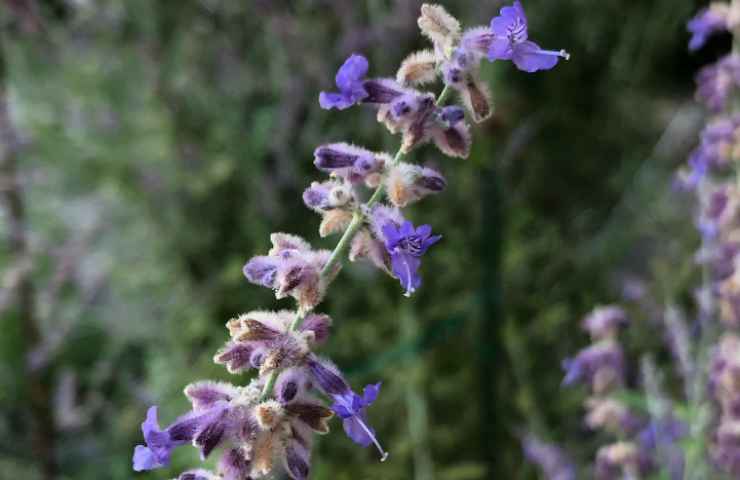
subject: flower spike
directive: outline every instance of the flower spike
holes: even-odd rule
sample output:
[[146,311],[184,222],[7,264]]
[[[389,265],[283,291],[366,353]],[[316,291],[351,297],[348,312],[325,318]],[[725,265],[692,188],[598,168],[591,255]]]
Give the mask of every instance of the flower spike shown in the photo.
[[[373,151],[342,141],[321,144],[313,151],[313,164],[326,178],[311,183],[301,194],[306,207],[321,216],[319,236],[341,235],[333,251],[315,249],[306,239],[287,233],[272,233],[270,250],[249,259],[241,270],[249,283],[271,289],[277,300],[293,298],[295,309],[274,311],[256,310],[233,317],[225,324],[230,337],[212,359],[233,374],[256,374],[245,386],[205,380],[192,383],[183,391],[193,407],[164,429],[159,425],[156,406],[149,409],[142,425],[144,444],[135,447],[132,462],[136,472],[168,466],[173,449],[189,443],[200,450],[201,460],[218,454],[214,471],[193,468],[179,475],[178,480],[261,480],[283,474],[294,480],[308,480],[311,472],[311,448],[316,435],[328,434],[332,418],[337,416],[350,440],[364,447],[375,446],[383,462],[389,457],[368,420],[368,409],[378,398],[381,382],[366,385],[360,394],[354,391],[337,366],[316,356],[315,349],[328,340],[332,319],[316,311],[347,257],[352,262],[363,259],[398,281],[407,297],[421,288],[421,259],[441,238],[426,224],[416,227],[400,210],[448,188],[443,172],[412,162],[407,155],[426,144],[433,144],[445,156],[465,159],[471,151],[472,135],[469,119],[478,124],[491,116],[493,107],[490,91],[478,73],[483,58],[509,59],[526,72],[550,68],[568,54],[543,50],[527,39],[526,19],[518,1],[489,26],[463,30],[459,21],[439,5],[422,4],[418,25],[433,47],[407,56],[393,78],[366,78],[370,65],[363,55],[351,54],[335,74],[336,91],[321,91],[319,97],[320,108],[342,110],[361,104],[376,110],[376,119],[401,141],[396,155]],[[597,380],[605,384],[618,378],[621,350],[609,349],[581,354],[568,364],[568,382]],[[592,321],[594,334],[610,342],[618,322],[609,316]],[[445,88],[438,94],[420,89],[441,79]],[[701,156],[704,166],[719,143],[710,141]],[[716,228],[721,228],[720,214],[706,216]],[[459,102],[448,102],[451,93],[457,93]]]

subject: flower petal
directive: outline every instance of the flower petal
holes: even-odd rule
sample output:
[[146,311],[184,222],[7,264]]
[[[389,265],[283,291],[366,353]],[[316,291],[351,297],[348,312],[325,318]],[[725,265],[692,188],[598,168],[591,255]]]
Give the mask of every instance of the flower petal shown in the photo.
[[393,273],[399,280],[408,295],[414,292],[421,284],[421,279],[417,272],[421,262],[418,257],[405,253],[394,253],[390,255]]
[[339,69],[335,79],[337,87],[342,91],[350,90],[354,88],[354,84],[363,78],[367,73],[369,67],[368,60],[363,56],[358,54],[354,54],[349,57]]
[[373,384],[366,385],[363,391],[363,403],[365,407],[369,406],[376,400],[379,393],[382,381],[377,383]]
[[547,70],[551,69],[557,64],[560,57],[553,52],[544,51],[534,42],[527,41],[514,46],[512,59],[514,63],[519,69],[530,73],[542,70]]

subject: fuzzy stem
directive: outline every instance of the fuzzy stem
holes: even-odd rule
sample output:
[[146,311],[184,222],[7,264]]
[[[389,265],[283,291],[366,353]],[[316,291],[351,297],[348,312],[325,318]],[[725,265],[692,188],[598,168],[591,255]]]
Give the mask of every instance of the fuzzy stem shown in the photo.
[[[325,280],[333,269],[339,263],[349,247],[352,240],[365,221],[365,217],[361,212],[357,211],[353,216],[352,220],[333,250],[327,262],[320,273],[321,277],[321,282]],[[275,369],[270,375],[263,388],[260,400],[263,401],[270,397],[280,371]],[[372,206],[381,200],[386,191],[382,183],[376,189],[365,205],[366,208]],[[300,310],[294,320],[291,324],[289,330],[294,331],[298,329],[309,312],[310,310]],[[451,93],[451,88],[446,84],[434,104],[439,107],[443,105]],[[402,147],[400,147],[391,162],[391,166],[397,165],[404,157],[405,153]]]

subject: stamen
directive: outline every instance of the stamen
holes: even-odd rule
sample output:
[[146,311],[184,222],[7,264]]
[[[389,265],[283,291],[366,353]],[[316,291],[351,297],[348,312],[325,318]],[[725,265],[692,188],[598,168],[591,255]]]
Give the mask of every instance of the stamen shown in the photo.
[[389,455],[389,452],[383,450],[377,439],[370,429],[366,426],[364,422],[359,416],[355,416],[355,418],[371,439],[381,455],[380,462],[386,461]]
[[536,53],[543,55],[555,56],[560,57],[565,59],[566,61],[570,59],[570,54],[566,51],[563,49],[559,50],[561,51],[547,50],[540,50]]

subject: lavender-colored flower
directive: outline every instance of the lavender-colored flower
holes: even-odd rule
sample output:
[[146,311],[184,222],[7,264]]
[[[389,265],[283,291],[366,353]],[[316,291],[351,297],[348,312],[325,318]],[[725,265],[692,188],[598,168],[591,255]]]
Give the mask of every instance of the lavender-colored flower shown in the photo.
[[365,447],[374,444],[380,453],[382,462],[388,457],[388,452],[384,451],[377,439],[374,431],[367,422],[366,408],[372,404],[376,399],[380,389],[380,383],[368,385],[364,388],[362,397],[353,392],[339,371],[330,362],[313,359],[308,361],[308,368],[312,376],[318,385],[334,402],[331,408],[342,419],[345,432],[353,441]]
[[383,241],[386,249],[391,259],[392,271],[404,288],[406,296],[410,296],[421,284],[421,278],[418,272],[421,262],[421,257],[429,247],[441,239],[439,235],[431,235],[432,231],[431,226],[425,224],[415,229],[411,222],[403,219],[399,211],[380,206],[374,209],[371,219],[376,236]]
[[722,58],[714,64],[706,66],[700,70],[696,77],[697,87],[697,99],[703,103],[713,112],[718,113],[725,109],[728,101],[734,89],[740,86],[740,55],[734,54],[729,54]]
[[253,311],[232,319],[227,323],[232,339],[214,356],[214,362],[226,365],[230,372],[235,373],[259,367],[261,375],[277,369],[289,368],[300,365],[318,337],[322,340],[328,335],[329,316],[324,315],[310,315],[312,321],[303,325],[296,331],[291,330],[290,326],[297,313],[290,311],[269,312]]
[[[291,296],[297,300],[301,307],[310,309],[316,306],[322,300],[325,288],[321,275],[322,270],[328,261],[331,252],[324,250],[314,251],[306,241],[299,237],[282,233],[275,233],[270,236],[273,246],[267,256],[257,256],[250,259],[244,267],[243,272],[247,279],[252,283],[273,289],[277,299]],[[336,271],[328,272],[332,276]]]
[[726,4],[715,4],[699,11],[698,14],[689,21],[687,27],[692,36],[689,42],[689,50],[692,51],[698,50],[704,46],[709,36],[713,34],[728,28],[728,17],[729,11]]
[[590,384],[596,393],[601,393],[616,384],[621,384],[623,377],[624,363],[622,350],[617,342],[610,340],[603,340],[582,350],[573,358],[564,360],[563,367],[566,372],[563,385],[571,385],[577,382]]
[[367,73],[369,67],[367,59],[363,56],[358,54],[352,54],[339,69],[334,80],[340,92],[320,92],[319,101],[321,108],[328,110],[334,108],[341,110],[351,107],[366,98],[369,94],[364,85],[364,78]]
[[575,480],[576,476],[576,471],[572,462],[567,456],[563,450],[554,445],[546,443],[531,434],[524,437],[522,441],[522,446],[525,457],[528,461],[538,466],[542,471],[543,475],[546,480]]
[[488,54],[489,60],[511,60],[521,70],[528,72],[533,72],[552,69],[558,62],[559,58],[569,59],[569,54],[563,50],[558,51],[544,50],[535,43],[528,40],[528,22],[524,11],[519,0],[515,0],[512,6],[502,8],[499,16],[492,19],[490,27],[494,37],[491,42]]
[[167,431],[162,431],[159,425],[157,417],[157,407],[152,405],[149,409],[145,420],[141,426],[146,445],[136,445],[133,458],[133,470],[138,471],[149,470],[159,468],[168,465],[170,461],[171,451],[176,447],[186,442],[174,442]]
[[192,441],[196,446],[200,447],[202,456],[207,457],[220,443],[226,428],[225,418],[228,411],[227,404],[223,402],[216,402],[212,407],[204,411],[193,411],[180,417],[171,425],[164,430],[160,429],[157,417],[157,407],[153,406],[148,410],[146,419],[142,424],[142,431],[147,445],[137,445],[134,452],[133,461],[133,467],[135,471],[149,470],[163,467],[169,464],[171,453],[174,448]]

